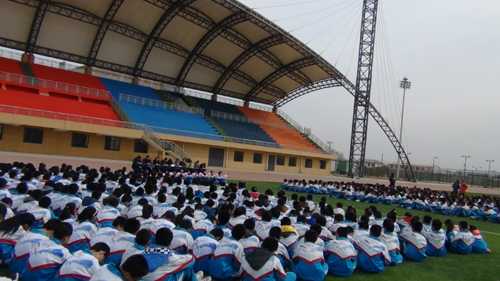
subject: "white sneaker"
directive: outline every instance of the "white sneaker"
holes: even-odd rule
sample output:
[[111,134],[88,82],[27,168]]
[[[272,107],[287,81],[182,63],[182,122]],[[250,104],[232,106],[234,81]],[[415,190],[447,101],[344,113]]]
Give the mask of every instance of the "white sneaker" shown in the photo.
[[196,277],[198,281],[203,281],[204,279],[203,280],[204,275],[203,271],[199,271],[195,274],[195,278]]
[[201,280],[203,281],[212,281],[212,278],[210,277],[205,277],[205,278]]

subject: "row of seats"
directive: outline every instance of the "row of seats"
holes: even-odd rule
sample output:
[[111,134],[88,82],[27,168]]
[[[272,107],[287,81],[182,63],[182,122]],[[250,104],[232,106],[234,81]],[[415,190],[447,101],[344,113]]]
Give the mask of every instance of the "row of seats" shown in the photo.
[[49,67],[37,64],[30,64],[31,69],[33,72],[36,78],[51,81],[66,83],[71,85],[75,85],[89,88],[94,89],[102,90],[106,90],[106,89],[98,77],[61,69]]
[[24,73],[22,69],[19,61],[5,58],[0,57],[0,72],[4,72],[11,73],[19,75],[24,75]]

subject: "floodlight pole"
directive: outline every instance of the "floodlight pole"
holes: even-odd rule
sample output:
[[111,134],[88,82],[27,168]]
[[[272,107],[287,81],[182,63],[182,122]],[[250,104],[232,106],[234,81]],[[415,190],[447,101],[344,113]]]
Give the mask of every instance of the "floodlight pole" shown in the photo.
[[468,155],[462,155],[461,158],[462,156],[465,160],[464,167],[464,175],[463,179],[464,181],[466,180],[466,176],[467,162],[467,158],[468,158],[472,157]]
[[[400,83],[400,88],[403,88],[403,101],[402,106],[401,121],[400,132],[399,141],[402,143],[403,122],[404,116],[405,96],[406,89],[410,89],[411,87],[411,82],[407,80],[409,79],[405,77],[404,77],[402,81]],[[397,164],[396,179],[400,178],[399,177],[400,165],[400,161],[401,155],[398,155],[397,160]]]
[[493,160],[487,160],[485,161],[489,162],[488,175],[490,174],[491,167],[491,163],[495,161]]

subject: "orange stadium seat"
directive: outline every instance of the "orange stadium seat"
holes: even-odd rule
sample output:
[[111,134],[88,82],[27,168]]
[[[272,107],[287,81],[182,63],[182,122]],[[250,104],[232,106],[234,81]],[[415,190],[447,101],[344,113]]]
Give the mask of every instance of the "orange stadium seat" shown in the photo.
[[280,145],[287,145],[316,149],[318,148],[309,141],[299,132],[293,129],[286,123],[274,113],[262,111],[254,109],[242,107],[238,106],[237,108],[244,114],[248,117],[252,119],[258,119],[263,120],[267,122],[276,124],[278,126],[267,125],[263,124],[259,126]]

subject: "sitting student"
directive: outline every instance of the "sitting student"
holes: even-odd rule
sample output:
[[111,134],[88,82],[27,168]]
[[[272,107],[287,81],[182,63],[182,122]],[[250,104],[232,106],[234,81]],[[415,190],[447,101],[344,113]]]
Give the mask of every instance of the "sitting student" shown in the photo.
[[261,218],[262,220],[257,222],[255,227],[257,236],[260,240],[261,241],[268,237],[269,230],[274,226],[272,222],[271,223],[272,218],[272,214],[271,212],[266,210],[262,210],[261,213]]
[[358,254],[359,259],[358,264],[359,268],[363,271],[369,273],[379,273],[383,271],[385,267],[391,264],[391,258],[386,246],[381,242],[380,238],[382,230],[382,227],[378,225],[373,225],[370,230],[370,237],[360,237],[360,239],[356,240],[354,246],[359,249]]
[[123,231],[124,223],[126,222],[126,218],[124,217],[119,216],[113,221],[112,225],[105,227],[101,227],[97,232],[91,239],[89,245],[91,247],[97,243],[101,242],[105,242],[106,243],[110,241],[112,235],[119,231]]
[[476,253],[481,254],[488,253],[492,252],[488,249],[488,247],[487,243],[484,240],[480,232],[475,225],[470,225],[469,228],[474,237],[474,242],[472,246],[472,253]]
[[176,217],[174,212],[170,211],[168,211],[165,213],[159,218],[155,220],[150,224],[149,229],[150,232],[152,236],[151,239],[151,243],[155,244],[155,238],[157,230],[158,230],[165,227],[171,230],[175,227],[175,221]]
[[457,232],[454,236],[451,241],[450,248],[453,253],[460,254],[470,254],[472,251],[472,247],[475,241],[473,234],[468,230],[468,223],[465,221],[460,221],[459,224],[459,232]]
[[42,229],[33,229],[28,233],[22,236],[17,242],[14,248],[14,253],[12,258],[9,264],[9,269],[11,273],[19,273],[20,276],[26,268],[26,263],[29,257],[29,254],[38,243],[39,242],[52,238],[53,232],[55,228],[61,221],[57,219],[52,219],[45,223]]
[[194,271],[197,272],[201,271],[205,274],[209,274],[209,265],[213,254],[218,245],[219,241],[224,237],[224,232],[220,229],[213,229],[209,234],[205,234],[197,238],[194,242],[189,250],[189,253],[192,254],[196,261],[193,267]]
[[169,248],[171,242],[173,238],[173,232],[167,228],[158,229],[156,240],[156,246],[147,248],[143,255],[149,263],[149,273],[143,277],[143,281],[172,281],[170,280],[180,281],[184,280],[188,281],[196,280],[195,274],[193,270],[193,266],[195,262],[193,256],[189,254],[183,255],[176,254],[174,251]]
[[451,241],[452,241],[454,236],[456,235],[458,228],[456,230],[455,227],[454,222],[450,219],[446,219],[444,223],[446,228],[446,232],[445,230],[446,236],[446,243],[445,243],[447,251],[451,251]]
[[148,230],[144,229],[138,231],[136,236],[135,239],[135,244],[131,247],[125,250],[121,259],[121,263],[119,264],[122,264],[130,257],[137,254],[142,254],[150,244],[151,242],[151,235]]
[[308,230],[304,236],[304,243],[297,245],[296,250],[295,248],[291,269],[297,274],[297,280],[320,281],[324,279],[328,271],[328,266],[325,262],[323,255],[323,249],[315,243],[318,239],[318,233],[313,230]]
[[278,242],[278,249],[275,254],[277,255],[284,269],[285,268],[289,268],[290,266],[290,257],[286,247],[281,243],[279,241],[282,232],[280,227],[272,227],[270,231],[269,232],[269,237],[271,237],[277,240]]
[[427,231],[423,233],[424,236],[427,240],[426,254],[429,256],[433,256],[440,257],[444,256],[447,252],[445,245],[446,239],[446,235],[442,228],[442,222],[438,219],[434,219],[432,222],[431,231]]
[[214,252],[213,257],[210,263],[209,273],[212,278],[219,280],[235,280],[239,273],[240,265],[243,260],[244,253],[243,246],[238,241],[245,236],[245,229],[244,225],[240,224],[234,227],[231,233],[233,237],[225,237],[219,241],[219,244]]
[[338,227],[336,233],[336,240],[332,240],[326,245],[324,253],[325,258],[328,265],[328,273],[335,276],[345,277],[349,277],[354,271],[356,267],[357,263],[357,253],[355,249],[351,243],[347,240],[348,232],[347,227]]
[[256,236],[255,225],[255,221],[252,219],[248,219],[244,221],[245,231],[245,237],[239,240],[239,243],[243,246],[245,254],[256,248],[260,245],[260,241],[258,237]]
[[391,257],[391,267],[403,263],[403,258],[400,251],[400,245],[398,237],[396,233],[394,233],[395,223],[389,218],[384,220],[383,227],[384,232],[380,237],[381,242],[385,244]]
[[107,204],[97,215],[96,217],[96,221],[100,227],[107,227],[111,226],[114,221],[120,214],[119,210],[117,208],[119,204],[119,199],[115,197],[111,197],[106,200]]
[[404,243],[403,242],[404,247],[403,251],[407,259],[411,261],[421,262],[424,261],[427,256],[425,252],[427,246],[427,242],[425,238],[422,234],[423,224],[419,221],[412,221],[411,227],[413,231],[407,232],[402,233],[400,237]]
[[140,222],[135,219],[129,219],[125,222],[123,231],[119,231],[112,235],[110,241],[107,242],[110,248],[110,253],[108,257],[104,263],[112,263],[119,266],[124,252],[135,244],[135,236],[140,228]]
[[192,245],[194,241],[190,233],[191,228],[192,230],[192,224],[190,220],[184,219],[184,215],[178,215],[176,219],[176,227],[171,230],[174,236],[170,246],[172,250],[179,254],[187,254],[189,249]]
[[130,257],[127,261],[120,266],[117,266],[113,264],[107,264],[99,269],[89,281],[120,281],[141,280],[148,272],[149,267],[148,263],[145,258],[141,255],[135,255]]
[[300,239],[301,239],[310,228],[307,224],[307,218],[304,216],[302,215],[297,217],[297,223],[292,225],[297,231]]
[[230,219],[230,214],[226,211],[222,211],[218,214],[217,218],[217,222],[215,226],[214,224],[214,228],[219,228],[223,230],[225,238],[226,237],[230,237],[231,235],[231,230],[226,227],[225,225],[227,225]]
[[253,250],[245,256],[241,265],[240,274],[240,279],[243,281],[252,281],[256,280],[267,281],[295,281],[296,277],[293,272],[285,273],[285,272],[278,258],[274,254],[278,249],[279,242],[271,237],[267,237],[263,242],[261,247]]
[[30,254],[27,263],[27,268],[23,273],[21,277],[22,280],[36,280],[47,281],[56,280],[58,272],[63,263],[67,261],[72,256],[65,246],[72,234],[72,226],[67,223],[60,223],[55,227],[52,238],[39,242]]
[[105,243],[100,242],[94,245],[90,250],[78,251],[71,256],[62,266],[59,270],[58,276],[58,280],[67,281],[81,281],[90,280],[100,267],[99,263],[105,260],[109,254],[109,246]]
[[319,238],[325,242],[325,244],[334,239],[334,237],[330,231],[326,228],[327,221],[325,217],[323,216],[319,216],[318,218],[317,216],[316,223],[320,225],[321,225],[322,229],[321,233],[319,233]]
[[77,221],[73,225],[73,233],[68,243],[68,249],[72,254],[79,250],[89,250],[89,243],[91,239],[97,232],[97,227],[93,223],[95,219],[96,213],[96,209],[93,207],[86,207],[78,216]]
[[278,241],[283,244],[286,248],[290,257],[294,256],[293,255],[293,252],[298,242],[298,232],[292,225],[291,227],[291,222],[290,218],[286,217],[284,217],[281,221],[281,237]]
[[24,213],[26,214],[21,214],[0,222],[0,247],[2,255],[1,260],[2,265],[7,265],[9,264],[14,253],[14,248],[17,242],[22,237],[27,233],[28,233],[35,222],[35,219],[33,215],[28,213]]

